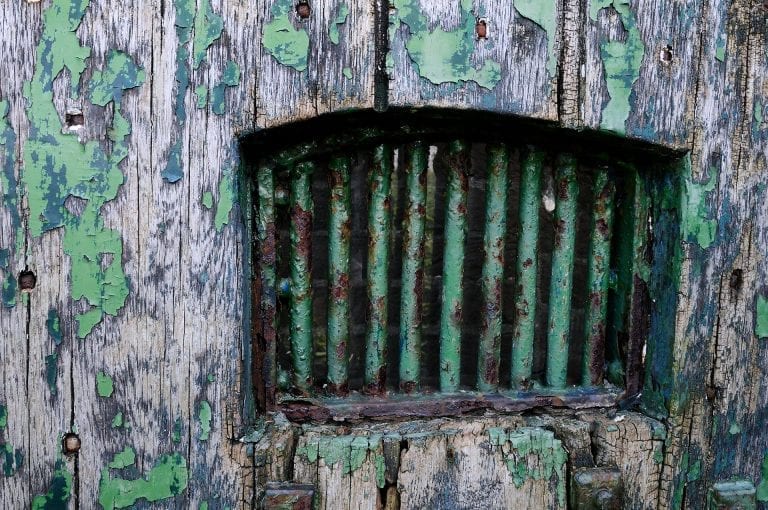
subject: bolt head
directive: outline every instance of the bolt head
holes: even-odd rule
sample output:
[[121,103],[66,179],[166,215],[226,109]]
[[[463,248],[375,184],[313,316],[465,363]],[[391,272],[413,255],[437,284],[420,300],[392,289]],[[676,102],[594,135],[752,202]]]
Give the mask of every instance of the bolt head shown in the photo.
[[311,9],[307,1],[300,1],[296,6],[296,11],[298,16],[302,19],[307,19],[311,13]]
[[75,454],[79,452],[81,446],[81,442],[79,436],[73,433],[67,433],[63,439],[63,447],[64,453],[68,455]]

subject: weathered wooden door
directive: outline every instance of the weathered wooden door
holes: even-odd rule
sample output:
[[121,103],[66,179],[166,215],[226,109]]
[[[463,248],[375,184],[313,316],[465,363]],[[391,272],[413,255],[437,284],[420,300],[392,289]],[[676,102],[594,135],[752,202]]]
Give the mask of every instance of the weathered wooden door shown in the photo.
[[[2,508],[258,508],[301,508],[311,498],[319,508],[768,508],[768,263],[768,134],[768,7],[752,0],[345,0],[3,0],[0,7],[0,496]],[[351,283],[332,275],[322,285],[310,266],[319,260],[324,271],[357,272]],[[516,314],[528,296],[541,306],[528,324]],[[388,300],[393,312],[378,315],[374,305]],[[575,189],[591,200],[570,200]],[[316,222],[305,221],[314,202]]]

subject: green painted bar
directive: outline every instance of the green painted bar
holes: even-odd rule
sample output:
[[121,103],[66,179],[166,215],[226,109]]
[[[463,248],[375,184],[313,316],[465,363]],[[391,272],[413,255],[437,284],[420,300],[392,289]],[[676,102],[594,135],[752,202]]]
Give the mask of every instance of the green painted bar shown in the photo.
[[546,378],[548,386],[555,388],[565,387],[567,374],[571,313],[571,306],[576,228],[578,189],[576,177],[576,160],[572,155],[562,154],[558,157],[555,180],[556,202],[554,225],[554,240],[549,301],[549,313]]
[[313,384],[312,371],[312,358],[313,354],[312,331],[311,247],[312,235],[313,205],[311,193],[311,176],[314,166],[309,162],[302,162],[295,166],[291,181],[291,220],[290,231],[291,249],[290,270],[291,274],[290,331],[294,381],[295,388],[308,393]]
[[259,245],[259,263],[260,289],[259,318],[261,325],[260,333],[263,339],[264,348],[262,365],[265,371],[260,378],[263,382],[265,406],[271,408],[275,403],[276,369],[277,364],[276,357],[276,271],[275,267],[276,255],[275,219],[274,208],[275,204],[274,169],[272,165],[265,164],[260,167],[257,174],[258,200],[257,236]]
[[460,381],[460,360],[462,325],[462,307],[465,241],[467,229],[467,211],[468,171],[470,163],[467,143],[460,141],[454,141],[449,144],[447,161],[448,165],[448,173],[446,187],[446,211],[444,233],[445,240],[442,279],[442,291],[440,331],[440,391],[445,392],[454,392],[458,389]]
[[607,168],[601,168],[596,172],[594,186],[594,200],[587,275],[587,301],[585,321],[585,337],[582,372],[582,385],[601,385],[603,381],[605,359],[606,325],[610,269],[611,240],[613,229],[613,217],[615,186],[609,178]]
[[509,152],[506,145],[494,145],[488,147],[488,168],[486,186],[485,226],[484,239],[484,262],[482,272],[482,294],[486,300],[479,338],[477,389],[486,392],[498,389],[502,322],[502,302],[504,271],[504,251],[507,221],[507,178],[509,162]]
[[399,384],[402,391],[410,392],[418,388],[420,380],[420,353],[421,345],[422,299],[424,272],[425,229],[426,211],[426,188],[428,153],[428,146],[416,141],[406,147],[406,188],[407,199],[404,222],[401,300],[400,317],[400,349]]
[[538,254],[539,224],[539,213],[541,201],[541,189],[542,167],[545,156],[545,152],[529,147],[521,169],[521,177],[519,207],[520,229],[516,267],[516,284],[517,288],[515,304],[516,318],[513,329],[511,375],[511,383],[514,388],[526,389],[530,386],[532,373],[537,295]]
[[370,172],[369,201],[367,290],[368,296],[368,324],[366,344],[365,383],[368,393],[378,394],[385,392],[386,374],[386,362],[389,260],[391,197],[390,181],[393,162],[391,148],[387,145],[379,145],[374,149],[373,166]]
[[350,159],[346,157],[334,157],[329,161],[330,189],[330,214],[328,230],[329,242],[329,281],[327,350],[328,386],[329,392],[342,395],[348,392],[348,354],[350,306],[349,301],[350,277],[350,238],[351,234],[350,187]]

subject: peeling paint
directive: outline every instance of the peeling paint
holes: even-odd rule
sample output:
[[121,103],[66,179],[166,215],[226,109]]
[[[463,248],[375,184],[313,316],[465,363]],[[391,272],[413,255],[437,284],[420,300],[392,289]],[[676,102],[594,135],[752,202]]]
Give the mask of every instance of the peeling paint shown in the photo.
[[334,44],[338,45],[340,41],[339,27],[345,23],[349,14],[349,6],[345,3],[339,4],[338,12],[335,18],[331,21],[328,32],[330,41]]
[[133,505],[138,499],[146,499],[149,503],[177,496],[187,487],[189,475],[186,459],[178,453],[161,455],[151,470],[142,478],[131,480],[111,476],[110,469],[114,463],[120,464],[117,460],[117,456],[107,467],[102,469],[99,487],[99,503],[105,508],[123,508]]
[[7,477],[15,475],[23,465],[23,454],[21,450],[12,446],[11,444],[0,442],[0,475]]
[[762,295],[757,295],[756,306],[755,335],[759,338],[768,338],[768,299]]
[[48,490],[45,494],[35,496],[31,504],[31,510],[45,510],[64,509],[69,507],[69,500],[71,495],[73,478],[71,473],[66,468],[64,460],[58,459],[55,464],[55,468],[53,474]]
[[306,444],[298,448],[296,454],[305,457],[309,463],[315,463],[322,458],[326,466],[341,465],[342,473],[347,475],[361,469],[369,458],[369,452],[374,455],[372,459],[376,473],[376,480],[378,488],[383,488],[385,484],[385,460],[383,454],[379,453],[381,439],[381,435],[372,435],[368,437],[361,436],[313,437],[308,439]]
[[11,246],[0,249],[0,268],[7,267],[11,249],[15,248],[16,252],[20,251],[20,246],[16,244],[22,241],[20,210],[18,202],[18,184],[15,173],[16,161],[16,135],[8,118],[9,104],[6,100],[0,100],[0,193],[0,206],[5,206],[10,221],[11,231],[8,236]]
[[53,353],[45,357],[45,363],[46,381],[52,396],[57,396],[57,390],[58,360],[58,352]]
[[349,67],[344,67],[342,71],[343,76],[347,77],[346,78],[351,80],[353,77],[353,73],[351,68]]
[[48,313],[48,316],[46,322],[46,328],[49,336],[54,342],[56,346],[60,345],[62,342],[62,334],[60,322],[60,317],[58,312],[55,308],[51,308]]
[[305,28],[295,28],[291,18],[293,7],[293,0],[276,0],[271,9],[271,20],[264,25],[262,36],[262,45],[266,51],[276,59],[280,64],[291,67],[298,71],[306,71],[309,51],[309,35]]
[[238,86],[240,79],[240,70],[238,65],[232,61],[228,61],[222,74],[221,82],[212,89],[210,95],[211,108],[213,112],[218,115],[223,115],[225,112],[225,92],[226,88]]
[[709,177],[707,181],[702,183],[695,183],[690,176],[690,162],[688,159],[685,183],[683,194],[684,210],[682,217],[682,229],[684,236],[684,240],[690,243],[695,243],[703,249],[709,248],[714,241],[717,230],[717,220],[712,219],[707,202],[707,195],[714,190],[717,179],[717,172],[714,167],[710,167]]
[[123,426],[124,422],[123,412],[119,411],[115,416],[111,422],[111,427],[114,428],[119,428]]
[[[233,161],[224,170],[218,186],[218,193],[219,197],[214,218],[214,225],[217,232],[221,232],[223,226],[229,222],[229,216],[234,204],[236,192],[235,171],[237,163]],[[234,157],[236,158],[237,151],[233,148]]]
[[193,89],[196,97],[196,108],[203,109],[207,106],[208,102],[208,87],[205,85],[201,85]]
[[212,410],[208,401],[204,400],[200,404],[198,411],[198,419],[200,424],[201,432],[198,438],[202,441],[208,441],[211,429]]
[[7,426],[8,414],[6,405],[0,404],[0,429],[3,429]]
[[126,467],[131,466],[135,463],[136,457],[135,452],[132,447],[126,447],[123,451],[116,453],[113,458],[113,461],[108,464],[108,467],[112,469],[122,469]]
[[207,51],[214,41],[218,40],[223,30],[223,18],[219,15],[213,12],[209,0],[201,0],[195,17],[194,26],[193,55],[193,68],[198,69],[200,65],[204,60]]
[[182,431],[182,423],[181,418],[177,418],[175,421],[173,426],[171,438],[174,443],[180,443],[181,439]]
[[501,79],[501,65],[487,57],[476,67],[472,58],[475,51],[475,28],[476,18],[472,10],[472,0],[461,0],[461,23],[456,29],[447,31],[439,27],[430,31],[428,18],[422,14],[418,0],[394,0],[396,11],[391,15],[395,17],[395,30],[398,22],[408,26],[411,32],[405,43],[406,49],[420,76],[437,85],[444,83],[456,83],[473,81],[483,88],[493,89]]
[[590,5],[590,18],[596,22],[599,11],[612,6],[616,10],[627,33],[626,42],[602,40],[600,47],[605,73],[606,85],[610,98],[603,108],[600,128],[621,134],[625,134],[625,124],[631,110],[630,97],[633,86],[640,76],[640,68],[645,51],[645,47],[638,29],[635,16],[630,6],[630,0],[594,0]]
[[2,285],[2,291],[0,292],[2,300],[4,307],[9,308],[13,308],[16,304],[16,294],[17,284],[15,276],[9,272],[8,273],[5,280]]
[[97,393],[101,397],[107,398],[112,396],[114,390],[114,386],[113,381],[110,376],[101,371],[96,374]]
[[554,45],[556,37],[557,25],[557,3],[552,0],[514,0],[514,6],[520,15],[534,22],[546,32],[547,38],[547,71],[550,77],[556,77],[557,61],[557,57],[554,53]]
[[213,196],[211,192],[210,191],[206,191],[203,195],[201,201],[202,205],[207,209],[211,209],[213,205]]
[[768,502],[768,452],[766,452],[763,458],[761,466],[761,479],[759,484],[756,489],[756,497],[757,501],[764,502]]

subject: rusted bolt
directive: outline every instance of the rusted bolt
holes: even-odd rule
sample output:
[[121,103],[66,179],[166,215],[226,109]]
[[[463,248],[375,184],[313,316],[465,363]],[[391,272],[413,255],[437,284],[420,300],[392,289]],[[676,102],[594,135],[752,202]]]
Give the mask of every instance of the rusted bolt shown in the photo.
[[296,12],[298,16],[302,19],[307,19],[311,13],[311,9],[307,1],[299,1],[296,6]]
[[21,290],[30,290],[35,288],[36,282],[36,276],[33,271],[26,270],[19,273],[19,283]]
[[673,59],[673,53],[671,45],[668,45],[660,50],[660,61],[664,64],[670,64]]
[[70,432],[65,435],[62,442],[63,444],[63,450],[66,455],[70,455],[78,453],[81,447],[81,443],[80,439],[78,435]]
[[476,22],[475,29],[478,39],[487,39],[487,20],[484,18],[478,18]]

